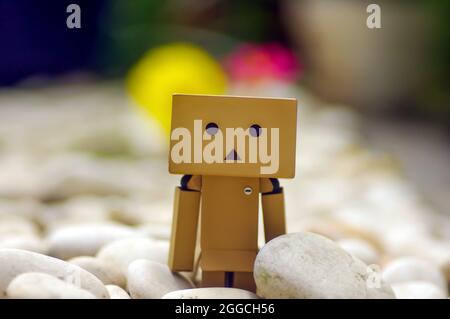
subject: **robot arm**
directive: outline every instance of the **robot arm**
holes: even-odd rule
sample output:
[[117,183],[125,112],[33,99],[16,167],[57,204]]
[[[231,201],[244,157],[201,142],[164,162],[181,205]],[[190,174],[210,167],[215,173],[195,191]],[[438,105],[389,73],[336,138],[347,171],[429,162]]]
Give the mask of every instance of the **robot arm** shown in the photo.
[[284,199],[283,188],[279,184],[278,179],[272,178],[261,178],[260,188],[262,195],[262,205],[265,239],[266,243],[267,242],[274,238],[286,233]]
[[191,271],[193,270],[199,212],[201,183],[201,176],[184,175],[181,181],[181,186],[175,189],[175,195],[172,228],[169,256],[169,266],[172,271]]

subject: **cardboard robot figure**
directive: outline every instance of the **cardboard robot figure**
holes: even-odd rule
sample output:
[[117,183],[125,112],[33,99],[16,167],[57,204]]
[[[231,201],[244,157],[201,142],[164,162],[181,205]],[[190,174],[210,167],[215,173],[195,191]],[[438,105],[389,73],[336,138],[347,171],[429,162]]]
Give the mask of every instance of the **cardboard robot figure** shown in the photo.
[[169,259],[169,266],[172,271],[193,271],[198,237],[199,237],[200,258],[199,265],[202,270],[202,287],[232,287],[255,291],[253,267],[257,252],[259,200],[261,196],[265,242],[285,233],[284,195],[277,178],[293,178],[295,174],[297,103],[295,99],[243,97],[175,94],[173,99],[169,170],[173,174],[185,174],[175,192],[174,209]]

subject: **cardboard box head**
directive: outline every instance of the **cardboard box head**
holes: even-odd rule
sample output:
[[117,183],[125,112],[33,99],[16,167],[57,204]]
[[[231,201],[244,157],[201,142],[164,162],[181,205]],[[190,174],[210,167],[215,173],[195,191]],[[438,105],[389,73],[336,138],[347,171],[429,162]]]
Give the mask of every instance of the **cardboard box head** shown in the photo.
[[197,95],[174,94],[173,98],[169,161],[169,172],[175,174],[207,175],[253,177],[293,178],[295,174],[297,107],[297,99],[226,96]]

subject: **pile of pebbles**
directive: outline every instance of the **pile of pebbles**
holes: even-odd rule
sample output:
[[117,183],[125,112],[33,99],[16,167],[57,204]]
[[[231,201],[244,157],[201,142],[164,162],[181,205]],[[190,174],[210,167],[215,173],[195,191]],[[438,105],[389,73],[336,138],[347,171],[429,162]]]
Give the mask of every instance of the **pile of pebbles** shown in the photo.
[[435,212],[403,176],[395,160],[369,147],[360,133],[358,116],[350,109],[340,106],[323,104],[299,89],[288,93],[299,99],[299,127],[297,173],[296,179],[281,181],[286,192],[287,224],[289,234],[277,238],[265,245],[263,238],[259,239],[261,248],[254,266],[257,294],[234,288],[198,288],[199,273],[172,273],[166,265],[170,234],[173,189],[180,177],[168,175],[166,150],[155,125],[147,125],[129,106],[120,85],[106,83],[86,86],[64,85],[37,90],[12,90],[0,92],[0,228],[0,298],[290,298],[448,298],[448,284],[450,280],[450,217]]

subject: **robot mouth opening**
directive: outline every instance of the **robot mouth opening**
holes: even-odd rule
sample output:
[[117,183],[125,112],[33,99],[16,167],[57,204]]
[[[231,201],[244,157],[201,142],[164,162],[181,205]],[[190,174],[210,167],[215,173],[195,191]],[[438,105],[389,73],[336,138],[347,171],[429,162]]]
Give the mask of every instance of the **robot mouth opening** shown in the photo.
[[234,148],[233,150],[231,150],[228,154],[224,159],[224,160],[233,161],[240,161],[241,159],[239,155],[238,154]]

